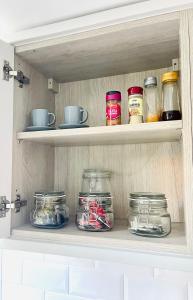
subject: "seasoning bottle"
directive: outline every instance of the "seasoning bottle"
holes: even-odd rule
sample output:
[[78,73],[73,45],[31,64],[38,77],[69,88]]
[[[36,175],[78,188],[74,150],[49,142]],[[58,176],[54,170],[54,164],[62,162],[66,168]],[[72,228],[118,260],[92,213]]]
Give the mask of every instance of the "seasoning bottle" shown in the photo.
[[162,119],[163,121],[180,120],[181,118],[180,106],[179,99],[179,94],[177,82],[178,80],[178,72],[172,71],[173,72],[168,72],[163,74],[162,78],[162,82],[163,86],[162,86],[163,106]]
[[128,106],[129,120],[129,124],[133,124],[142,123],[143,121],[143,89],[142,87],[134,86],[135,87],[130,87],[128,90]]
[[147,77],[144,81],[145,92],[145,96],[146,118],[146,122],[156,122],[160,120],[160,105],[158,93],[157,84],[157,78],[155,77]]
[[106,125],[109,126],[116,125],[120,125],[121,123],[121,93],[118,91],[110,91],[106,93]]

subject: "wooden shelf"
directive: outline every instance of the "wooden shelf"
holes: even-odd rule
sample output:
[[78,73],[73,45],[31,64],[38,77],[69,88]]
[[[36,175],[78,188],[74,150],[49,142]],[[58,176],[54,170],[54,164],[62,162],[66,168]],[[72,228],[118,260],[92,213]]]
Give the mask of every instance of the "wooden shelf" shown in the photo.
[[130,250],[133,249],[137,249],[141,251],[149,250],[154,251],[170,251],[178,253],[186,253],[186,242],[184,228],[184,223],[172,223],[172,230],[171,234],[166,237],[162,238],[150,238],[137,236],[130,233],[129,232],[126,225],[116,225],[112,231],[106,232],[91,232],[81,231],[76,228],[74,223],[67,226],[62,229],[55,230],[45,229],[41,229],[33,227],[29,224],[13,229],[12,234],[12,239],[20,239],[24,240],[28,239],[33,240],[39,240],[54,243],[71,244],[104,248],[126,249]]
[[116,126],[109,127],[105,126],[84,128],[68,129],[57,130],[47,131],[25,132],[21,132],[17,134],[17,139],[20,140],[54,145],[57,146],[101,145],[110,144],[126,144],[149,143],[158,142],[173,141],[177,141],[181,138],[182,130],[182,121],[172,121],[168,122],[145,123],[133,125],[128,124]]

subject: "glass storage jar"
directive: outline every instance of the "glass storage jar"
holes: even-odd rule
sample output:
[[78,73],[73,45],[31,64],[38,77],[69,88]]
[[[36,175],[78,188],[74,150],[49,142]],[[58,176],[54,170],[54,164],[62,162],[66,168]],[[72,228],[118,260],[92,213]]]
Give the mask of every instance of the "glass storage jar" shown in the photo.
[[86,169],[83,174],[82,187],[81,191],[82,193],[93,194],[102,194],[111,193],[110,180],[111,176],[111,172],[104,170],[90,169]]
[[129,229],[131,233],[142,236],[155,237],[163,237],[167,235],[171,232],[171,220],[170,215],[167,211],[167,201],[164,194],[154,193],[130,193],[129,204],[130,210],[129,221],[130,225]]
[[76,223],[78,228],[82,230],[93,231],[107,231],[112,229],[114,220],[113,208],[111,190],[110,184],[111,172],[104,170],[88,169],[84,170],[82,184],[82,188],[79,194],[79,199],[76,218]]
[[162,121],[166,121],[179,120],[181,119],[180,104],[179,98],[178,83],[178,72],[172,71],[174,72],[168,72],[163,74],[162,79],[162,85],[163,83],[162,90],[163,104]]
[[79,195],[79,199],[76,218],[76,224],[79,229],[89,231],[108,231],[112,229],[114,221],[114,216],[113,212],[112,199],[110,193],[102,194],[99,195],[91,194],[90,195],[81,193]]
[[31,213],[31,224],[36,227],[45,228],[61,228],[67,224],[69,220],[69,209],[66,205],[66,197],[64,193],[65,192],[51,192],[47,193],[37,192],[34,196],[35,200],[34,203],[34,207]]

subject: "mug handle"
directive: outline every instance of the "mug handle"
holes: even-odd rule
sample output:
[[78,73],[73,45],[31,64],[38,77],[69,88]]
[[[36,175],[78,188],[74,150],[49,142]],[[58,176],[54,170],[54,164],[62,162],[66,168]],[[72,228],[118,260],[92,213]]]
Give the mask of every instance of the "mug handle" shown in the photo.
[[86,109],[82,108],[81,107],[81,112],[83,112],[83,115],[86,114],[84,119],[81,121],[80,120],[80,124],[85,123],[88,119],[88,111]]
[[52,117],[52,121],[49,122],[48,125],[49,126],[53,125],[55,123],[56,119],[56,117],[54,113],[48,113],[49,117],[49,120],[51,115]]

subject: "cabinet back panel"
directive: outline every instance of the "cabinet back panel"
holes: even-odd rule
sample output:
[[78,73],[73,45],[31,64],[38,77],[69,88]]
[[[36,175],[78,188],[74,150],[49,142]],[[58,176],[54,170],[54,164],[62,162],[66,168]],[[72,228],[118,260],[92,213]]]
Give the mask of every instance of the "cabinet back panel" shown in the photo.
[[16,193],[20,193],[21,197],[28,200],[28,206],[22,209],[20,213],[16,214],[12,213],[12,227],[18,226],[26,222],[29,218],[29,214],[33,204],[33,195],[36,190],[46,190],[53,189],[54,181],[54,148],[42,145],[30,143],[22,143],[18,144],[16,137],[16,133],[25,129],[25,127],[30,125],[30,114],[32,109],[39,108],[48,108],[50,112],[54,112],[54,97],[47,87],[47,79],[32,67],[17,56],[15,58],[15,68],[23,71],[25,75],[30,78],[30,84],[23,87],[24,88],[19,88],[16,80],[14,91],[15,95],[14,100],[14,132],[13,165],[13,177],[12,200],[14,200]]
[[[77,201],[78,194],[81,188],[82,174],[84,168],[97,168],[108,169],[113,172],[112,183],[114,198],[115,218],[123,219],[127,218],[128,210],[128,196],[130,192],[141,191],[164,192],[168,198],[168,205],[173,221],[183,221],[182,172],[182,156],[180,143],[166,143],[131,145],[101,146],[58,148],[55,149],[55,189],[66,190],[68,204],[72,215],[74,215]],[[60,92],[55,99],[55,109],[57,117],[57,124],[63,123],[63,108],[67,105],[80,105],[87,109],[89,113],[88,125],[93,126],[98,126],[105,125],[105,93],[110,90],[119,90],[122,94],[122,123],[127,123],[127,90],[130,86],[135,85],[143,86],[143,81],[146,76],[157,75],[159,86],[159,91],[161,94],[161,86],[160,81],[161,75],[169,69],[162,69],[150,71],[88,80],[69,83],[60,84]]]
[[82,173],[85,168],[98,168],[112,170],[112,178],[111,180],[114,199],[115,217],[119,219],[123,219],[127,218],[128,210],[128,196],[130,192],[142,191],[146,192],[150,191],[155,192],[164,192],[168,199],[169,210],[172,216],[172,220],[176,222],[183,221],[182,177],[181,170],[182,170],[181,159],[181,147],[179,143],[159,143],[155,144],[150,144],[114,146],[67,147],[65,148],[60,147],[55,149],[55,189],[65,190],[67,197],[67,201],[72,215],[74,215],[78,198],[78,194],[81,189]]
[[128,102],[128,96],[127,91],[129,87],[137,85],[142,86],[144,82],[144,78],[148,76],[157,76],[158,82],[158,88],[161,97],[161,78],[162,74],[170,68],[165,68],[163,69],[146,71],[129,74],[114,76],[86,80],[68,83],[60,84],[60,93],[56,95],[55,100],[55,109],[57,117],[57,124],[63,123],[64,119],[64,106],[71,105],[80,105],[87,109],[89,113],[89,117],[88,124],[91,126],[98,126],[105,125],[106,122],[105,115],[106,104],[105,97],[106,92],[112,90],[117,90],[121,91],[122,95],[122,123],[124,124],[128,122],[127,112]]

